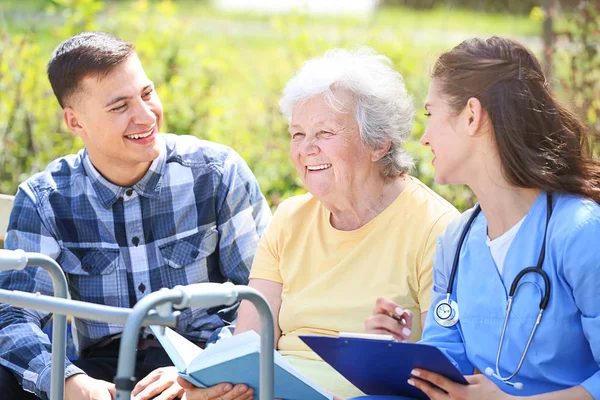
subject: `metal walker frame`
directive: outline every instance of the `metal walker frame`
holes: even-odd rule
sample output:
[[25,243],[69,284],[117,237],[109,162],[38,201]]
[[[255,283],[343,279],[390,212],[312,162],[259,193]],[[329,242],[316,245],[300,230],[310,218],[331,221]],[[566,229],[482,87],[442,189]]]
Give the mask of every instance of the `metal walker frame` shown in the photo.
[[256,290],[242,285],[207,283],[201,283],[184,286],[177,286],[172,289],[163,288],[144,297],[131,309],[101,305],[68,299],[68,288],[65,274],[54,259],[39,253],[29,253],[22,250],[0,250],[0,271],[21,270],[28,266],[38,266],[48,271],[52,279],[55,297],[25,292],[0,289],[0,301],[15,306],[45,311],[54,313],[52,324],[53,331],[50,400],[64,400],[64,394],[67,315],[124,325],[121,340],[115,385],[117,390],[116,399],[129,400],[136,381],[134,374],[135,364],[135,356],[141,327],[152,325],[175,327],[180,309],[191,307],[211,308],[220,305],[231,305],[240,300],[247,300],[253,303],[259,314],[261,331],[259,400],[274,400],[274,323],[270,308],[266,299]]

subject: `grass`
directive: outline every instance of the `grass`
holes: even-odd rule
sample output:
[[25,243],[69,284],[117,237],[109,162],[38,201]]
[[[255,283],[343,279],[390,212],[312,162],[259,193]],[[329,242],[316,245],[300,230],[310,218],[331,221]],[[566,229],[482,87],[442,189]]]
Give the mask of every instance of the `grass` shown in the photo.
[[467,32],[471,34],[486,35],[498,34],[514,36],[536,36],[541,34],[541,25],[532,23],[528,17],[515,15],[493,13],[475,12],[463,9],[438,7],[430,10],[414,10],[403,8],[383,8],[374,16],[374,25],[387,26],[398,26],[405,30],[413,30],[436,31],[441,33],[454,32]]
[[[513,36],[540,36],[541,24],[532,22],[528,17],[524,16],[494,13],[474,12],[470,10],[440,7],[429,10],[416,10],[400,7],[382,7],[369,16],[307,16],[295,15],[307,24],[325,32],[332,29],[351,29],[359,31],[372,30],[384,30],[426,41],[444,40],[447,36],[486,35],[499,34]],[[211,27],[228,26],[246,24],[255,30],[268,31],[273,17],[270,15],[251,12],[228,12],[214,8],[208,0],[180,0],[173,2],[175,6],[174,17],[190,20],[194,20],[199,29],[207,25]],[[48,0],[2,0],[0,7],[0,31],[18,33],[29,31],[34,28],[41,29],[49,29],[56,24],[58,15],[50,19],[43,11],[52,3]],[[128,10],[133,13],[137,12],[134,0],[107,0],[103,15],[106,19],[115,9]]]
[[[169,12],[154,17],[169,25],[175,25],[181,28],[182,44],[189,49],[201,44],[208,44],[214,50],[218,42],[223,46],[256,53],[268,52],[275,46],[288,46],[289,35],[281,35],[281,29],[305,29],[335,44],[353,47],[367,45],[377,48],[378,43],[384,42],[408,45],[426,61],[431,61],[443,50],[451,47],[472,36],[488,37],[496,33],[522,39],[539,53],[541,24],[523,16],[494,13],[474,12],[469,10],[441,7],[429,10],[416,10],[400,7],[382,7],[369,16],[311,16],[295,13],[281,17],[252,12],[228,12],[214,8],[209,0],[176,0]],[[33,32],[42,54],[49,54],[60,39],[55,30],[63,24],[64,16],[60,10],[50,14],[47,10],[53,3],[49,0],[0,0],[0,33],[11,35]],[[140,0],[104,0],[104,8],[97,16],[97,29],[109,31],[114,14],[130,15],[134,18],[140,15]],[[156,0],[147,0],[151,3],[160,3]]]

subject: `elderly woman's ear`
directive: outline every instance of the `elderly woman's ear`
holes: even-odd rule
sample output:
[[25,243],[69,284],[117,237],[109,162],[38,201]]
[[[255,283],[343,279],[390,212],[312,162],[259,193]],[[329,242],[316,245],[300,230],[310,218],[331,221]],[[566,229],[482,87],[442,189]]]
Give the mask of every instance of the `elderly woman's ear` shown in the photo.
[[391,146],[391,140],[387,139],[385,144],[381,147],[378,149],[374,149],[372,152],[371,158],[373,162],[375,162],[381,160],[388,152]]

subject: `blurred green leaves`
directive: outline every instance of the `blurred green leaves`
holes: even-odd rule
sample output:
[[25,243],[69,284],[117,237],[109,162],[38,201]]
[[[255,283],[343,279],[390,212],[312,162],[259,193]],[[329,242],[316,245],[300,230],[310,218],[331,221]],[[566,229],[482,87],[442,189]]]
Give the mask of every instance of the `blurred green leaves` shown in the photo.
[[97,14],[104,9],[104,3],[99,0],[51,0],[49,5],[45,8],[48,15],[52,16],[60,14],[67,23],[63,25],[54,28],[54,32],[56,36],[64,38],[71,36],[79,32],[97,30],[96,19]]
[[[391,58],[396,69],[401,72],[418,110],[422,108],[428,85],[428,67],[438,52],[455,44],[439,40],[446,17],[436,10],[434,34],[418,31],[412,36],[407,33],[413,18],[408,12],[395,9],[369,20],[351,19],[336,22],[333,18],[317,20],[303,14],[266,17],[229,17],[207,11],[205,2],[177,2],[161,0],[141,0],[125,2],[90,0],[46,0],[45,17],[41,24],[35,24],[29,29],[4,33],[0,38],[0,175],[0,193],[14,194],[18,184],[56,158],[77,151],[83,144],[65,130],[61,112],[45,75],[46,63],[53,48],[66,38],[84,30],[105,30],[134,43],[149,77],[154,81],[165,110],[164,132],[192,135],[231,146],[241,154],[255,174],[270,204],[276,206],[281,200],[305,191],[288,157],[289,137],[286,120],[280,115],[278,102],[285,83],[306,60],[336,46],[351,48],[367,45]],[[430,150],[418,143],[426,122],[422,112],[418,112],[411,139],[406,146],[418,161],[413,174],[440,193],[461,210],[474,203],[472,193],[465,187],[439,187],[434,184]],[[515,26],[527,25],[527,29],[535,31],[532,25],[540,24],[533,11],[531,22],[514,17],[508,23],[500,17],[484,17],[511,32]],[[468,25],[467,17],[462,12],[460,27]],[[186,15],[190,7],[194,7],[195,16]]]
[[559,49],[553,53],[553,64],[557,67],[559,87],[562,96],[569,100],[568,104],[587,124],[595,156],[600,156],[600,16],[600,2],[591,0],[581,0],[577,8],[563,18],[561,29],[556,34]]

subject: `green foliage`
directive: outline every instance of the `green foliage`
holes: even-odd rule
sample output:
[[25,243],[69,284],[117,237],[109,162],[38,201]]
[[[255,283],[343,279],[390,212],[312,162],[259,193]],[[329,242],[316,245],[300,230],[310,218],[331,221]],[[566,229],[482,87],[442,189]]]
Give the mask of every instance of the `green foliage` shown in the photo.
[[[110,32],[134,43],[148,75],[155,83],[165,110],[164,131],[192,135],[231,146],[241,154],[254,172],[270,204],[276,206],[281,200],[305,191],[288,157],[289,138],[287,123],[280,114],[278,103],[283,86],[303,62],[335,46],[352,48],[367,45],[390,57],[403,76],[418,108],[423,104],[428,85],[427,69],[437,53],[461,40],[466,34],[458,31],[454,42],[440,42],[445,27],[442,14],[438,11],[432,36],[429,31],[417,32],[414,27],[416,13],[386,10],[370,19],[350,19],[312,18],[299,14],[275,16],[228,17],[200,6],[194,8],[194,15],[186,15],[195,2],[150,1],[142,0],[124,3],[94,0],[53,0],[44,2],[45,17],[36,25],[23,23],[0,39],[0,193],[14,193],[18,184],[34,172],[41,170],[53,159],[80,150],[82,143],[64,130],[62,114],[45,76],[45,65],[53,48],[65,38],[83,30],[99,29]],[[430,150],[417,142],[424,131],[425,117],[419,112],[407,147],[418,161],[413,174],[440,193],[462,210],[474,203],[472,193],[465,187],[439,187],[434,184]],[[500,31],[526,25],[527,20],[515,18],[499,29],[500,19],[481,15],[481,20],[494,21],[494,29]],[[529,22],[526,32],[539,32],[539,23]]]
[[[418,9],[429,9],[439,7],[443,5],[448,8],[459,8],[468,10],[472,12],[484,11],[488,12],[504,13],[506,17],[510,17],[510,14],[528,14],[534,8],[540,5],[540,0],[442,0],[383,0],[383,4],[388,5],[400,6]],[[579,0],[560,0],[560,3],[563,8],[570,8]]]
[[95,21],[97,15],[104,7],[104,3],[99,0],[52,0],[50,5],[46,9],[49,16],[60,14],[68,23],[61,26],[57,26],[53,28],[56,36],[65,38],[80,32],[96,30],[97,28]]
[[77,144],[72,136],[64,133],[61,115],[58,111],[58,104],[53,97],[51,89],[44,75],[46,54],[41,54],[40,47],[34,39],[33,34],[11,36],[3,35],[0,39],[0,109],[0,163],[0,193],[11,193],[16,192],[16,185],[27,178],[31,172],[40,170],[59,154],[66,154],[72,151]]
[[555,64],[567,67],[560,81],[563,89],[567,94],[568,98],[572,99],[572,104],[577,112],[587,123],[590,130],[596,156],[600,151],[600,15],[600,1],[581,1],[576,12],[570,18],[565,31],[560,35],[568,40],[564,48],[568,50],[556,54]]

